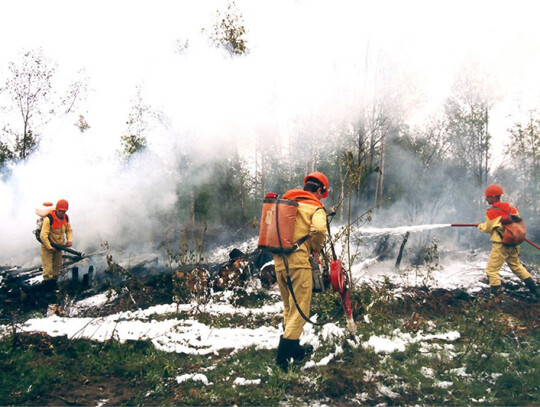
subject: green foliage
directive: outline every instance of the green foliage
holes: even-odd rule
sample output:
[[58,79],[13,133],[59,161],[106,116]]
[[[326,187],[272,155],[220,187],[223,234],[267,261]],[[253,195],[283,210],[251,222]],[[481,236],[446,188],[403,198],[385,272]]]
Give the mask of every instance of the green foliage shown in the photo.
[[[247,43],[245,37],[246,31],[242,14],[239,10],[234,1],[227,4],[227,7],[225,11],[217,10],[215,21],[209,33],[209,38],[215,46],[222,47],[228,51],[232,55],[242,55],[248,52]],[[186,47],[182,47],[179,49],[184,49],[188,46],[186,42]]]
[[14,154],[10,147],[9,147],[7,143],[5,143],[0,140],[0,169],[4,167],[8,162],[14,158]]
[[151,108],[142,101],[141,89],[140,85],[137,89],[136,96],[131,100],[132,105],[126,123],[126,129],[124,134],[120,137],[122,153],[124,157],[129,158],[134,154],[147,148],[147,134],[149,127],[149,120],[151,113]]
[[511,141],[509,146],[512,159],[512,170],[511,177],[505,185],[506,190],[516,197],[516,205],[519,205],[520,211],[524,214],[532,212],[533,216],[538,215],[538,207],[537,203],[540,189],[540,119],[537,112],[531,111],[527,121],[523,123],[517,122],[509,130]]
[[[181,355],[159,352],[148,342],[134,342],[123,345],[111,340],[105,344],[98,344],[85,340],[68,341],[64,338],[50,338],[37,335],[22,336],[20,344],[12,348],[9,338],[0,340],[0,359],[5,368],[0,372],[0,404],[32,404],[37,405],[56,404],[61,400],[51,395],[56,394],[69,398],[72,391],[83,385],[90,393],[92,382],[98,382],[107,387],[103,380],[107,376],[116,382],[120,381],[124,383],[125,389],[124,397],[120,396],[118,404],[130,404],[143,402],[144,395],[150,391],[155,398],[171,395],[170,381],[173,374],[178,374],[189,362],[190,358]],[[90,404],[96,401],[100,393],[94,393],[91,397],[85,404]]]
[[311,315],[317,314],[317,320],[320,321],[326,320],[333,317],[337,314],[342,316],[341,305],[338,294],[332,291],[331,287],[330,289],[323,293],[318,293],[312,296],[312,300],[311,311]]
[[54,64],[44,56],[41,49],[26,51],[18,63],[12,62],[8,64],[9,75],[4,86],[22,120],[20,131],[15,132],[15,144],[13,152],[20,159],[26,158],[35,148],[37,143],[39,127],[50,118],[51,104],[51,99],[53,95],[52,79],[55,74],[56,68]]
[[0,169],[10,161],[25,159],[37,149],[43,126],[59,113],[65,115],[73,112],[78,103],[86,97],[87,89],[87,78],[81,77],[72,81],[66,91],[59,92],[57,88],[53,86],[57,68],[56,63],[45,56],[42,50],[39,48],[22,52],[20,59],[15,62],[9,62],[7,68],[7,76],[4,83],[0,87],[0,92],[6,94],[10,103],[5,106],[0,106],[4,122],[0,124],[2,128],[0,135]]
[[[58,404],[61,396],[73,401],[69,396],[80,387],[86,396],[79,396],[78,404],[93,404],[104,390],[117,395],[110,402],[116,405],[305,405],[323,401],[328,404],[447,405],[535,405],[540,401],[540,330],[535,328],[534,309],[512,315],[502,311],[499,304],[480,300],[464,300],[453,313],[442,312],[444,305],[432,306],[439,299],[436,292],[401,293],[398,297],[390,282],[379,285],[362,285],[351,293],[358,329],[355,336],[319,337],[322,345],[315,350],[311,361],[317,363],[332,353],[335,357],[328,363],[310,367],[294,366],[286,374],[274,366],[275,349],[248,348],[209,355],[184,355],[157,351],[150,342],[130,342],[121,344],[113,340],[102,343],[19,333],[16,340],[9,336],[0,339],[0,362],[4,368],[0,373],[0,404]],[[264,325],[277,325],[279,317],[256,314],[214,314],[200,312],[194,316],[186,313],[168,315],[169,318],[193,318],[214,328],[241,327],[255,328]],[[376,353],[366,342],[371,336],[410,338],[402,351]],[[178,384],[176,377],[184,374],[204,374],[211,385],[202,385],[200,381],[188,380]],[[458,331],[461,337],[456,340],[430,339],[428,335]],[[423,323],[416,327],[407,322],[411,308],[422,315]],[[244,386],[234,383],[237,378],[260,381]],[[318,304],[331,303],[323,294]]]
[[83,115],[79,115],[77,122],[74,124],[79,130],[82,133],[86,132],[91,127],[88,123],[86,119]]
[[182,229],[180,238],[178,241],[178,250],[170,247],[171,242],[167,239],[163,242],[166,248],[169,269],[176,266],[195,265],[201,264],[204,260],[203,254],[204,252],[205,239],[207,231],[207,226],[205,222],[189,227],[187,226]]

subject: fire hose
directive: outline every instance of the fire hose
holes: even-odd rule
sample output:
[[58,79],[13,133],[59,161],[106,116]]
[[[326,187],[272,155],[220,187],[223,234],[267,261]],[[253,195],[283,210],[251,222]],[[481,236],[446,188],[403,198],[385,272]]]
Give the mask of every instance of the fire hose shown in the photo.
[[87,255],[83,252],[80,252],[73,249],[69,247],[57,244],[51,242],[51,246],[56,249],[59,250],[75,255],[81,258],[87,257],[85,256]]
[[[327,219],[327,226],[332,254],[332,260],[330,266],[330,274],[332,287],[335,292],[340,292],[342,308],[346,317],[348,330],[353,333],[357,330],[352,315],[352,308],[350,302],[348,290],[348,282],[342,266],[341,261],[337,257],[333,243],[331,239],[329,223]],[[289,266],[287,257],[283,250],[279,227],[278,210],[276,210],[276,223],[278,239],[282,251],[281,255],[283,260],[287,276],[286,282],[298,312],[305,321],[313,325],[320,326],[324,325],[335,320],[339,314],[340,310],[339,307],[336,311],[330,318],[319,322],[312,321],[303,311],[298,304],[290,276]],[[276,199],[276,205],[279,203]]]
[[[454,227],[477,227],[478,225],[478,223],[453,223],[449,226]],[[540,246],[536,244],[530,240],[526,238],[523,240],[525,241],[537,249],[540,250]]]
[[[75,255],[81,258],[81,259],[86,257],[86,255],[84,252],[80,252],[73,249],[69,247],[51,242],[51,246],[56,249],[59,250]],[[42,243],[41,239],[39,236],[39,234],[34,231],[34,234],[39,242]]]

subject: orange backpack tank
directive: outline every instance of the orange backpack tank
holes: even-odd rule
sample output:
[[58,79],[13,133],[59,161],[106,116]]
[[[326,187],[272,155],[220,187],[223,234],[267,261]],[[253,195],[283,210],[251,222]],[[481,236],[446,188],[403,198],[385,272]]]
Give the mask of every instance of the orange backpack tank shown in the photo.
[[293,239],[296,215],[298,210],[298,203],[294,201],[285,199],[279,199],[278,195],[274,193],[267,193],[263,203],[259,234],[258,247],[269,251],[273,253],[290,253],[296,249]]
[[510,246],[516,246],[520,244],[525,240],[526,236],[526,227],[522,219],[518,216],[511,214],[510,213],[509,220],[500,222],[504,225],[504,230],[502,240],[503,245]]
[[508,246],[516,246],[520,244],[525,240],[526,236],[526,227],[521,217],[516,214],[512,214],[512,208],[507,211],[499,207],[493,206],[490,208],[496,210],[503,212],[500,220],[503,227],[503,231],[499,234],[502,240],[503,245]]

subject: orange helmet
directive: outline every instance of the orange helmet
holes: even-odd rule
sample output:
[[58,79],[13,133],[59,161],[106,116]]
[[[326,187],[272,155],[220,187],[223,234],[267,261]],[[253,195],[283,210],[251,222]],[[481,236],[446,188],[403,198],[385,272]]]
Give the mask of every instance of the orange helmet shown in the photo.
[[487,187],[484,194],[486,196],[500,196],[504,194],[503,188],[501,186],[494,184],[492,184]]
[[305,185],[310,178],[311,178],[316,180],[322,184],[323,185],[322,192],[323,193],[322,198],[326,198],[328,196],[329,182],[328,178],[322,173],[320,172],[315,172],[308,174],[304,179],[304,183]]
[[67,200],[61,199],[57,202],[56,207],[57,210],[67,211],[69,206]]

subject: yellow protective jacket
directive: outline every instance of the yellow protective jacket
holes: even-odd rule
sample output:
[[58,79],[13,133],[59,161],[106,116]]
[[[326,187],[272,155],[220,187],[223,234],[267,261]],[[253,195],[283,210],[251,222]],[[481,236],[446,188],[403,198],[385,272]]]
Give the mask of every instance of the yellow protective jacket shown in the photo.
[[499,201],[493,204],[493,206],[488,209],[486,213],[486,218],[485,222],[478,225],[478,229],[482,232],[486,233],[491,234],[490,241],[500,243],[502,240],[504,229],[501,219],[508,213],[519,216],[517,209],[513,207],[508,203]]
[[[298,190],[291,190],[283,195],[283,199],[291,199],[297,201],[299,205],[296,216],[293,237],[294,243],[306,235],[311,236],[295,251],[287,256],[290,270],[297,269],[311,269],[309,261],[309,257],[312,250],[319,251],[324,247],[324,241],[326,233],[327,223],[326,212],[321,202],[312,194],[306,191]],[[276,272],[283,271],[285,266],[281,255],[275,254],[274,257]]]
[[62,245],[65,245],[66,241],[71,242],[73,241],[73,232],[67,215],[64,215],[64,219],[57,218],[55,211],[52,211],[49,215],[44,218],[40,235],[41,242],[44,247],[49,250],[53,250],[51,243]]

